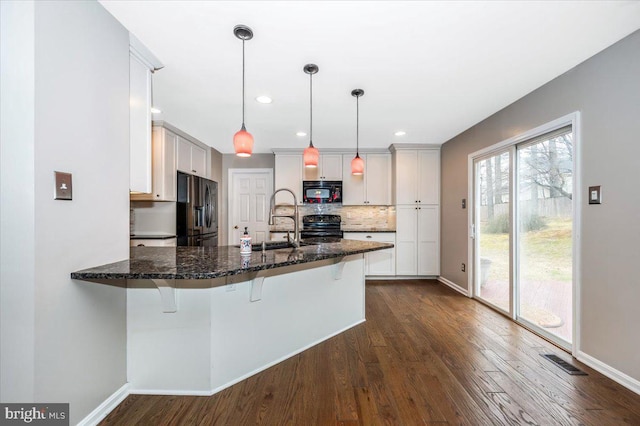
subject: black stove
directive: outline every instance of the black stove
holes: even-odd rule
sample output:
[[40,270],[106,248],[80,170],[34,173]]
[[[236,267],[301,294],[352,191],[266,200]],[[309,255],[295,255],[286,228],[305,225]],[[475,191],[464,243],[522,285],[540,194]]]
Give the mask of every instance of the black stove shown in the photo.
[[301,240],[311,240],[315,242],[336,242],[343,238],[343,233],[341,230],[341,215],[320,214],[315,215],[307,215],[303,216],[303,227],[301,231]]

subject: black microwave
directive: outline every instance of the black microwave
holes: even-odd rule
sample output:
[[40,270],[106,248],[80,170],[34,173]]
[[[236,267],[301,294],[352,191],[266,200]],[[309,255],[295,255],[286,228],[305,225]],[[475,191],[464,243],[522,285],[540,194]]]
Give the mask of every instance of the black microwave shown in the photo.
[[342,181],[303,181],[303,202],[307,204],[342,203]]

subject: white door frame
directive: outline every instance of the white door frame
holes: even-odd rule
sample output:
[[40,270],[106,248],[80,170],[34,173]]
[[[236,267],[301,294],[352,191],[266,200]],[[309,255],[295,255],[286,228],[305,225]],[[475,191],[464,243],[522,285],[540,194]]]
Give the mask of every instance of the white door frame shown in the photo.
[[230,168],[228,171],[228,181],[229,183],[227,189],[227,207],[228,211],[227,222],[227,240],[229,245],[237,244],[238,242],[232,241],[233,231],[233,227],[231,219],[232,218],[233,208],[232,194],[234,185],[234,177],[238,174],[267,174],[270,183],[269,198],[273,194],[274,188],[274,181],[273,177],[274,170],[270,168]]
[[[474,152],[468,155],[468,212],[468,264],[467,276],[469,297],[474,297],[476,290],[476,277],[474,261],[475,257],[475,219],[474,215],[475,207],[475,177],[474,160],[501,151],[525,141],[571,124],[574,137],[573,158],[573,194],[572,198],[573,206],[573,225],[572,240],[573,262],[572,268],[573,282],[573,324],[571,352],[575,358],[581,349],[580,341],[581,311],[580,313],[581,288],[580,266],[581,262],[581,208],[582,204],[581,181],[581,118],[579,110],[490,146]],[[515,217],[516,200],[510,198],[511,208],[513,217]],[[510,306],[510,316],[515,320],[515,310]],[[511,252],[514,253],[515,247],[515,241],[513,241]],[[542,336],[550,340],[549,336]],[[512,223],[512,229],[516,224]]]

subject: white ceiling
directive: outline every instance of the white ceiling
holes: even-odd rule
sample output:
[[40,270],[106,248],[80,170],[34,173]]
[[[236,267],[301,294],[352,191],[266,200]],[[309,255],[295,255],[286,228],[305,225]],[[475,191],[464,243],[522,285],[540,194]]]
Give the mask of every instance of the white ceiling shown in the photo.
[[[246,43],[246,129],[255,136],[254,152],[271,152],[271,148],[304,148],[309,138],[294,135],[309,128],[309,76],[302,71],[305,64],[316,63],[320,70],[314,77],[314,145],[320,148],[355,148],[355,99],[349,94],[353,88],[364,88],[365,94],[360,100],[360,146],[364,148],[386,148],[392,143],[442,143],[640,28],[640,1],[427,1],[100,1],[104,6],[166,65],[154,77],[154,104],[164,111],[154,118],[165,120],[222,152],[233,153],[232,136],[241,126],[241,42],[232,33],[236,23],[251,26],[255,37]],[[273,104],[258,104],[254,98],[263,94],[273,97]],[[393,136],[398,129],[408,132],[404,137]]]

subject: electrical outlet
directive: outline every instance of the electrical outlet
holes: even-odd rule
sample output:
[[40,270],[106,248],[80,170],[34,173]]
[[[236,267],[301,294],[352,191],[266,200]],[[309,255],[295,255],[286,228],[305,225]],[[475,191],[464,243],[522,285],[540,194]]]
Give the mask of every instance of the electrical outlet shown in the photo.
[[68,173],[56,171],[54,173],[55,178],[54,197],[55,200],[72,200],[72,174]]
[[466,271],[466,267],[465,263],[462,263],[461,266],[461,271],[464,272]]

